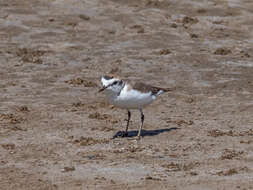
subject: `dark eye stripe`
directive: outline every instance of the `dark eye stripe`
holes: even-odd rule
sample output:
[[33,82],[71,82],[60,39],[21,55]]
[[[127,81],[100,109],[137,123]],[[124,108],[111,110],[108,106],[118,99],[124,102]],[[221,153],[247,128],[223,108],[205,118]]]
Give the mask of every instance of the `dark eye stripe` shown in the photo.
[[118,85],[116,84],[122,85],[123,81],[121,80],[119,81],[115,81],[110,85]]
[[106,80],[109,80],[113,78],[112,76],[104,76],[102,77]]

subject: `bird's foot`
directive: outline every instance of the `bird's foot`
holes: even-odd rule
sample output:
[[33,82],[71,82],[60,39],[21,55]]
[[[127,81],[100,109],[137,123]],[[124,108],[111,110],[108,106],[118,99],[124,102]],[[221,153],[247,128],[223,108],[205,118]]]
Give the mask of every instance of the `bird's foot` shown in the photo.
[[139,140],[137,141],[141,140],[141,135],[137,135],[136,138],[136,140]]

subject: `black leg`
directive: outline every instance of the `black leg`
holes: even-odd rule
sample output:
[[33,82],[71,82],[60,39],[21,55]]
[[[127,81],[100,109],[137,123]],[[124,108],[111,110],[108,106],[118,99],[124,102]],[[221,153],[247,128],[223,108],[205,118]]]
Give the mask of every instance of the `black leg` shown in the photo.
[[141,125],[139,129],[137,137],[138,137],[139,140],[140,138],[142,129],[144,121],[144,115],[142,109],[140,109],[141,115]]
[[125,132],[127,135],[128,131],[128,128],[131,116],[131,113],[128,109],[128,117],[127,124]]
[[128,116],[127,123],[125,131],[122,135],[122,137],[127,137],[128,135],[128,128],[131,116],[131,113],[128,109]]

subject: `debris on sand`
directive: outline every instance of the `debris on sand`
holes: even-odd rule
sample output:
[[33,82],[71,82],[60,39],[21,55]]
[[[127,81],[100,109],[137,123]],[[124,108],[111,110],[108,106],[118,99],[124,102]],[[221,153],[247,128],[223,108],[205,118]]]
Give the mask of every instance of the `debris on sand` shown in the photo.
[[25,105],[21,106],[16,109],[21,112],[29,112],[30,111],[28,107]]
[[218,129],[214,129],[216,130],[212,130],[208,131],[208,136],[214,137],[227,136],[236,136],[235,132],[231,130],[227,131],[222,131]]
[[25,119],[18,115],[11,113],[7,113],[9,114],[0,114],[0,123],[5,124],[18,124],[25,120]]
[[107,114],[101,114],[97,112],[89,114],[88,118],[92,119],[105,120],[113,118],[109,115]]
[[238,159],[241,157],[244,152],[245,151],[239,151],[227,149],[225,149],[222,154],[220,158],[222,160],[226,160],[226,159],[230,160],[235,158]]
[[75,171],[75,167],[73,166],[69,167],[65,167],[60,171],[65,172]]
[[6,144],[3,144],[1,145],[4,149],[9,150],[11,150],[15,149],[16,146],[14,145],[16,144],[10,143]]
[[230,49],[226,48],[219,48],[215,50],[214,54],[217,55],[227,55],[232,53],[232,51]]
[[42,59],[40,57],[44,55],[47,52],[42,50],[37,50],[25,48],[21,48],[17,50],[16,55],[20,57],[21,57],[21,61],[26,63],[30,63],[41,64],[43,63]]
[[86,146],[98,144],[105,144],[109,143],[109,140],[107,139],[95,139],[91,137],[85,137],[81,136],[80,138],[73,141],[74,144],[79,144],[81,146]]
[[230,169],[226,171],[221,171],[216,173],[217,175],[222,176],[230,176],[236,174],[238,174],[238,172],[235,168],[231,168],[233,169]]
[[97,85],[95,82],[85,79],[78,77],[77,78],[73,78],[69,80],[68,80],[64,82],[75,86],[82,85],[85,87],[96,87]]

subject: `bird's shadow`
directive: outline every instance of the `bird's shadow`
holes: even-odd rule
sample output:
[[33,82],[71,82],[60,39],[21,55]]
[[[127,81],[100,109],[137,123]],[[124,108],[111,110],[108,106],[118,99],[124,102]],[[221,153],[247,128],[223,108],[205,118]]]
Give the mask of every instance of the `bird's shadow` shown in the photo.
[[[142,137],[149,136],[154,136],[160,134],[160,133],[169,132],[173,130],[176,130],[180,128],[174,127],[172,128],[159,129],[155,130],[142,130],[141,135]],[[138,132],[139,131],[135,130],[133,131],[128,131],[128,134],[124,136],[123,133],[124,135],[124,131],[118,131],[113,137],[113,139],[120,137],[122,138],[123,137],[133,137],[137,136]]]

